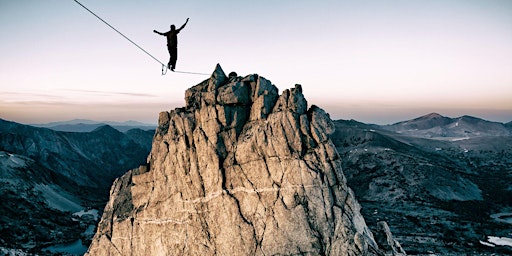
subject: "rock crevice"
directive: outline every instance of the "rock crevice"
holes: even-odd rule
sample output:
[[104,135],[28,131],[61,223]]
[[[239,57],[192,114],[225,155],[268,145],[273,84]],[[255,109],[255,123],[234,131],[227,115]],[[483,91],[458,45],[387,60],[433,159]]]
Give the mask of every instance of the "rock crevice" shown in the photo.
[[[161,113],[146,166],[130,171],[114,183],[111,190],[111,197],[87,255],[305,255],[380,255],[396,253],[396,243],[381,250],[359,211],[360,207],[346,181],[341,168],[340,158],[329,136],[335,128],[327,113],[315,105],[309,108],[300,84],[279,94],[277,88],[268,80],[256,74],[243,77],[233,76],[227,77],[218,64],[211,77],[185,92],[186,107]],[[386,232],[388,239],[381,240],[394,242]]]

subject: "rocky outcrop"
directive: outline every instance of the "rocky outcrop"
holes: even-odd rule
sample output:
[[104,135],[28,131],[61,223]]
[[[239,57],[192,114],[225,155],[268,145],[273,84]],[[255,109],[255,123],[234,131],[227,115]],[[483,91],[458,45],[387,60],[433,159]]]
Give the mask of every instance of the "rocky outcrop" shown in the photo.
[[388,225],[385,221],[379,221],[377,224],[376,236],[376,241],[379,246],[381,246],[382,249],[386,251],[388,255],[404,255],[406,254],[399,242],[394,239],[392,234]]
[[366,225],[352,191],[348,188],[340,166],[341,160],[328,135],[334,131],[334,126],[328,115],[321,109],[315,106],[308,107],[299,84],[279,95],[277,88],[269,81],[257,75],[227,77],[218,65],[210,78],[186,91],[186,107],[160,113],[159,119],[147,165],[131,171],[115,181],[111,191],[111,196],[87,255],[381,255],[386,252],[380,249]]

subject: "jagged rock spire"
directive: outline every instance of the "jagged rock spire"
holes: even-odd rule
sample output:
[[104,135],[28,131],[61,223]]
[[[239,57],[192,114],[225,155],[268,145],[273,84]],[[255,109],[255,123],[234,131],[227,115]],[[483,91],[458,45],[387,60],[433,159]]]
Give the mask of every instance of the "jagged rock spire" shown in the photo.
[[279,94],[277,88],[268,80],[255,74],[244,77],[227,76],[218,64],[211,78],[185,91],[186,107],[160,113],[159,119],[147,165],[129,172],[114,182],[111,195],[88,255],[295,255],[299,254],[318,255],[378,255],[382,254],[359,211],[360,207],[347,185],[340,166],[340,158],[328,135],[334,131],[334,126],[328,115],[315,105],[309,108],[300,84]]

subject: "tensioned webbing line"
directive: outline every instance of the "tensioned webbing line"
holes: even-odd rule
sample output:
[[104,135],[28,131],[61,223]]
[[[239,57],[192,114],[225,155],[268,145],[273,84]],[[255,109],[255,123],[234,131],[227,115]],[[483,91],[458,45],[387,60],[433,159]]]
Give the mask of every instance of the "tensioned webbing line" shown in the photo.
[[[162,65],[162,75],[165,75],[167,72],[167,66],[148,52],[140,46],[133,41],[107,22],[100,17],[92,11],[78,1],[74,0],[74,1],[82,7],[89,12],[108,26],[126,39],[156,61]],[[209,75],[209,74],[193,72],[179,71],[175,71],[173,72],[189,74],[204,75]]]

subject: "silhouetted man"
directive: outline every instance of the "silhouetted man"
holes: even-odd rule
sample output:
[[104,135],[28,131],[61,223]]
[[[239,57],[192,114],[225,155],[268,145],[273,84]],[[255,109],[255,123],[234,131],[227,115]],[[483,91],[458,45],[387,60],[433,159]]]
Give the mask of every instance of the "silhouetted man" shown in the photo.
[[171,30],[165,33],[162,33],[155,30],[153,32],[163,36],[167,36],[167,45],[170,56],[170,59],[167,67],[172,71],[174,71],[176,65],[177,57],[177,46],[178,42],[177,39],[177,35],[185,26],[188,22],[189,18],[187,18],[186,22],[178,29],[176,29],[175,25],[171,25]]

